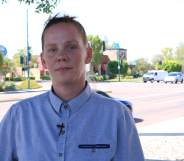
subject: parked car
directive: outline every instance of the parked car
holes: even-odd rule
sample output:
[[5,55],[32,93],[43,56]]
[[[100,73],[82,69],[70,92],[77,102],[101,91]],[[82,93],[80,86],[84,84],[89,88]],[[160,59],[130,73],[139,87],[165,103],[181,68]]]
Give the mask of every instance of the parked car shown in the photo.
[[171,82],[172,83],[176,83],[180,82],[183,83],[183,76],[182,72],[171,72],[168,74],[169,75],[165,77],[164,82],[166,83]]
[[[128,108],[132,113],[133,111],[133,106],[131,102],[123,99],[115,98],[113,98],[119,101],[128,107]],[[97,93],[102,95],[106,97],[112,98],[114,97],[112,97],[105,92],[100,90],[96,90]]]
[[143,82],[145,83],[149,81],[152,83],[155,81],[160,82],[160,81],[164,81],[165,78],[168,74],[168,72],[163,70],[151,70],[149,71],[143,75]]

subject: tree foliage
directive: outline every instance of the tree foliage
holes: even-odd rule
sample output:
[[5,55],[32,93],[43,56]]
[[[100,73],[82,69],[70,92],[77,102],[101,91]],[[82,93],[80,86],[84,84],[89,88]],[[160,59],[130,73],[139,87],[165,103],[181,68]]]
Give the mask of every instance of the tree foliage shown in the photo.
[[167,47],[165,48],[163,48],[162,51],[163,60],[166,61],[164,60],[169,60],[173,59],[173,54],[172,50],[174,49]]
[[5,58],[3,64],[3,65],[0,70],[1,72],[4,76],[6,79],[6,75],[9,73],[14,71],[15,69],[14,65],[11,59],[7,58]]
[[[61,0],[16,0],[19,1],[21,3],[23,3],[29,5],[34,4],[36,5],[35,10],[36,12],[41,13],[41,12],[44,13],[51,13],[52,11],[57,5],[60,1]],[[7,3],[7,0],[0,0],[2,3]]]
[[100,65],[102,60],[102,53],[103,55],[102,46],[103,44],[101,38],[100,40],[99,36],[94,36],[90,35],[89,34],[88,39],[90,42],[93,49],[93,54],[92,63],[96,65]]
[[158,65],[156,64],[161,64],[162,63],[164,59],[162,54],[158,54],[154,56],[151,61],[154,66]]
[[142,58],[138,59],[135,61],[136,66],[135,64],[135,67],[136,71],[141,74],[141,75],[149,70],[155,68],[150,64],[152,63],[148,63],[148,61],[146,59]]
[[176,49],[175,55],[175,59],[183,64],[184,64],[184,44],[180,44]]
[[24,61],[26,61],[26,57],[25,59],[26,54],[26,50],[24,49],[20,49],[17,51],[18,52],[14,54],[13,58],[13,62],[16,67],[21,67],[20,58],[21,54],[24,58]]
[[181,71],[182,67],[182,66],[179,62],[172,60],[167,60],[163,62],[163,64],[158,65],[158,69],[165,70],[169,72],[176,72]]
[[0,67],[1,69],[1,65],[3,64],[3,55],[1,51],[0,52]]
[[[118,61],[110,61],[108,64],[107,69],[109,74],[117,75],[119,73],[118,66]],[[125,75],[127,74],[128,69],[128,65],[127,61],[123,61],[120,65],[120,74]]]
[[[27,65],[27,52],[25,47],[24,49],[20,49],[17,51],[18,52],[14,54],[13,59],[14,65],[18,67],[21,67],[22,65],[20,61],[20,56],[22,56],[24,61],[24,63],[23,61],[24,65]],[[32,62],[32,58],[33,60],[32,65],[34,63],[35,63],[36,60],[34,59],[33,59],[32,55],[33,52],[32,51],[31,46],[29,52],[30,50],[31,60]]]
[[98,72],[101,76],[101,67],[103,52],[102,48],[103,46],[103,41],[98,37],[100,36],[95,36],[89,35],[88,38],[88,42],[89,40],[93,49],[93,54],[91,64],[92,62],[92,65],[97,67],[98,68]]

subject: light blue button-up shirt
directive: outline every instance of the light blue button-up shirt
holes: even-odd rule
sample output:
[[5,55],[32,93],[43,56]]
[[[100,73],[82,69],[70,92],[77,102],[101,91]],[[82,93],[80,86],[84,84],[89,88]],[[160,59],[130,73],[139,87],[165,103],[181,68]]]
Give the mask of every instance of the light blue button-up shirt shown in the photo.
[[67,102],[63,102],[60,98],[56,96],[52,90],[41,95],[26,99],[12,106],[0,124],[0,161],[144,161],[142,149],[133,118],[129,112],[121,103],[110,98],[107,98],[93,92],[88,84],[83,92],[75,98]]

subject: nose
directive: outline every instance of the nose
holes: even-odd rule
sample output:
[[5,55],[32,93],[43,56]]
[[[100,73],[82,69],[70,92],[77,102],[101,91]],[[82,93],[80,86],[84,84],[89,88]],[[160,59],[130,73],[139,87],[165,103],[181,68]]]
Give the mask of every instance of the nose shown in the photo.
[[69,58],[67,52],[63,50],[61,50],[57,55],[57,61],[61,61],[65,62],[68,61]]

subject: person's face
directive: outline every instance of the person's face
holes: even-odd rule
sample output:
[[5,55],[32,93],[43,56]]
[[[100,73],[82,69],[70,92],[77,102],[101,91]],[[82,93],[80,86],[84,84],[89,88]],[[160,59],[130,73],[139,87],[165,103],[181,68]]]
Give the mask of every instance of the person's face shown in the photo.
[[81,82],[85,80],[85,64],[88,64],[91,60],[92,53],[92,49],[87,47],[87,45],[83,43],[83,41],[80,33],[75,26],[71,24],[60,23],[49,27],[45,32],[44,35],[44,42],[43,51],[41,55],[42,63],[45,68],[47,68],[52,78],[53,84],[58,84],[58,83],[62,84],[75,83],[76,85],[81,83]]

